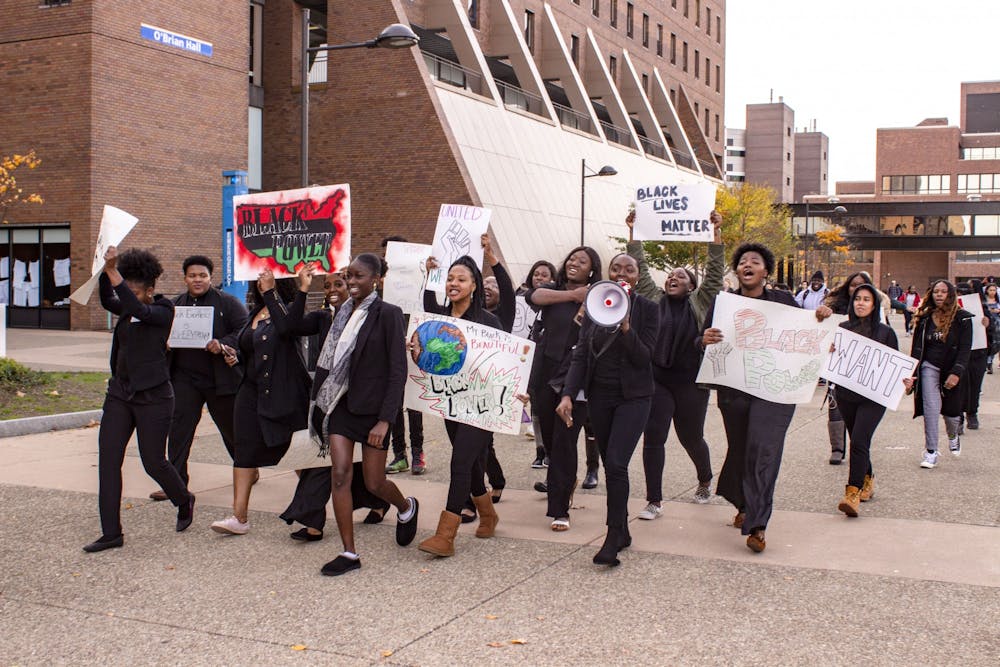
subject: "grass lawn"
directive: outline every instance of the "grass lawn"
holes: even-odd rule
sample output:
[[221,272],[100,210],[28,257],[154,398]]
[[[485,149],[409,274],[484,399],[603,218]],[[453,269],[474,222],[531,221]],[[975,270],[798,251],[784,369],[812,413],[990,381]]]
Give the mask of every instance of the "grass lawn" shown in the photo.
[[30,372],[0,381],[0,420],[12,419],[98,409],[102,407],[109,374],[98,372]]

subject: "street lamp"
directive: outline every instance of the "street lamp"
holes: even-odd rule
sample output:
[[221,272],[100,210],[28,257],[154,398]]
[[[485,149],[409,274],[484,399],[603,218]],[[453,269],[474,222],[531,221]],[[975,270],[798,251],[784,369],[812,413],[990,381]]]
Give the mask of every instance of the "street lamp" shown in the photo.
[[[810,207],[809,199],[805,199],[805,213],[806,217],[805,228],[806,244],[804,248],[805,254],[803,270],[803,281],[808,279],[807,275],[809,268],[809,259],[811,250],[814,245],[815,228],[812,236],[809,235]],[[813,211],[818,214],[831,214],[835,217],[839,217],[847,213],[847,209],[843,205],[838,205],[832,209]],[[836,204],[840,201],[838,197],[829,197],[826,201],[830,204]]]
[[309,131],[309,53],[360,48],[380,48],[395,49],[414,47],[419,42],[419,38],[408,26],[398,23],[387,26],[376,38],[363,42],[309,47],[309,32],[310,12],[309,8],[303,8],[301,18],[301,31],[302,41],[300,53],[301,61],[301,126],[300,131],[301,187],[309,187],[309,151],[308,147]]
[[585,187],[587,178],[596,177],[613,176],[617,174],[617,170],[613,167],[608,165],[601,167],[599,171],[595,172],[591,169],[592,173],[588,174],[588,169],[585,158],[581,162],[581,196],[580,219],[580,246],[584,245],[585,223]]

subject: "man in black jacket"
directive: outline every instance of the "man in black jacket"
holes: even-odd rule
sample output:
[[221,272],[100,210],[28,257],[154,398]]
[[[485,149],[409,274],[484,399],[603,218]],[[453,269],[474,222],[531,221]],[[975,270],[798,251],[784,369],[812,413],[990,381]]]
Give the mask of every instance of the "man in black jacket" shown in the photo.
[[[194,435],[206,403],[210,414],[219,431],[229,455],[233,457],[233,410],[236,393],[242,377],[240,365],[230,366],[225,363],[226,352],[238,348],[236,337],[247,321],[248,313],[244,305],[233,296],[212,287],[211,280],[214,264],[208,257],[194,255],[183,261],[184,280],[188,290],[174,299],[175,306],[214,307],[213,338],[205,349],[174,349],[171,354],[171,378],[175,395],[175,405],[169,438],[168,453],[169,460],[186,484],[189,478],[187,464]],[[166,499],[162,491],[157,491],[149,495],[154,500]]]

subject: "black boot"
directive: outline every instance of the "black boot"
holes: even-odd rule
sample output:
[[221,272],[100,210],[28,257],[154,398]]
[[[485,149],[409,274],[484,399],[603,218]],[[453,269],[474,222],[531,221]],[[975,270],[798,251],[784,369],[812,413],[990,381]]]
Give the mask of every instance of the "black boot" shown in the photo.
[[600,565],[605,565],[612,567],[620,565],[620,561],[617,556],[625,540],[625,534],[621,527],[615,526],[609,526],[605,540],[601,548],[593,557],[593,563]]

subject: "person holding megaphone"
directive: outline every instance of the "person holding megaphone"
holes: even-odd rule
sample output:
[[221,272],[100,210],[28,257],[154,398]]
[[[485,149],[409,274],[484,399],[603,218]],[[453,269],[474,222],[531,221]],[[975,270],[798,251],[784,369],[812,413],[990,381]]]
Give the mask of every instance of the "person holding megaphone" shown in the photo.
[[656,304],[634,292],[639,276],[639,262],[623,252],[612,259],[609,269],[610,281],[597,283],[591,287],[585,300],[586,318],[582,326],[556,412],[568,427],[574,423],[574,400],[583,392],[587,402],[587,410],[604,461],[607,491],[607,535],[602,547],[592,559],[595,564],[614,566],[619,565],[618,552],[632,543],[627,526],[627,504],[629,493],[628,466],[648,418],[654,386],[651,361],[659,327],[659,311]]

